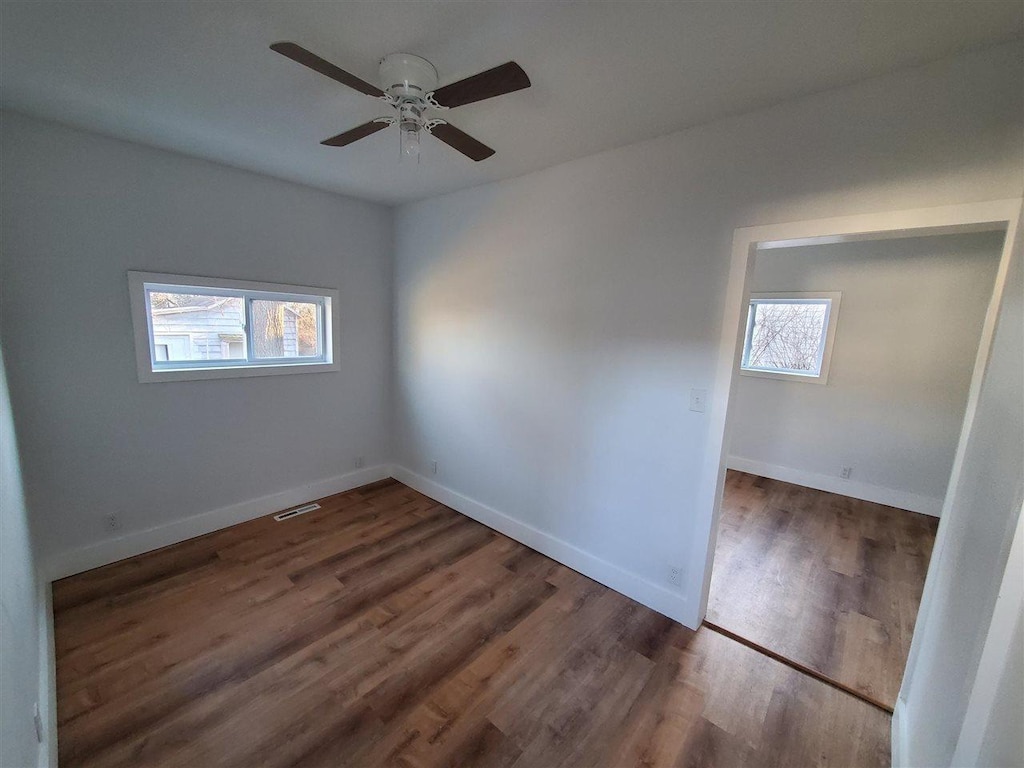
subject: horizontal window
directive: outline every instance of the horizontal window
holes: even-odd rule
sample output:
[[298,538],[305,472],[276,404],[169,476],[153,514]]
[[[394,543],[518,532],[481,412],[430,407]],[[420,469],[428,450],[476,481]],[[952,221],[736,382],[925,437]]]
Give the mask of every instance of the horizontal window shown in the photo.
[[793,380],[825,383],[827,379],[841,295],[837,292],[822,293],[753,294],[750,299],[740,371],[745,374]]
[[139,379],[148,382],[328,371],[337,369],[335,302],[338,293],[334,290],[242,281],[135,272],[128,272]]

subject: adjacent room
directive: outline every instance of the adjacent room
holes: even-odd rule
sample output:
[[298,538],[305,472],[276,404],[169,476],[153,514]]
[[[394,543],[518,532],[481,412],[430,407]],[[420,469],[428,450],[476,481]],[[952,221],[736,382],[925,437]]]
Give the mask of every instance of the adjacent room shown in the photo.
[[258,2],[2,0],[0,29],[0,768],[152,766],[464,767],[647,766],[1024,766],[1024,231],[1024,9],[1018,0],[684,2]]
[[963,420],[986,311],[990,303],[1005,235],[1004,231],[762,248],[755,254],[739,375],[729,417],[731,436],[707,622],[891,712],[897,698]]

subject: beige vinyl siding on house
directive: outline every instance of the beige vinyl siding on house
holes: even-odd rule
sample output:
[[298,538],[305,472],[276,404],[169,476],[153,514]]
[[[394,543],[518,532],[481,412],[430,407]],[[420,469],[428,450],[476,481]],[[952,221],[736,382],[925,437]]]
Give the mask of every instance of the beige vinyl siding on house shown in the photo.
[[[225,359],[229,357],[227,345],[232,342],[244,342],[245,329],[243,304],[241,300],[227,300],[213,307],[200,309],[190,307],[177,310],[154,310],[152,319],[154,340],[159,345],[161,337],[189,337],[190,360]],[[293,311],[284,311],[283,348],[285,357],[295,357],[299,355],[298,327],[298,315]]]
[[298,335],[298,322],[299,316],[297,312],[287,307],[284,312],[283,339],[284,355],[287,357],[294,357],[300,354]]
[[223,302],[220,306],[197,310],[189,307],[183,311],[156,310],[153,314],[153,332],[155,343],[159,344],[161,336],[189,336],[189,359],[201,360],[210,359],[223,359],[227,357],[224,336],[244,340],[245,327],[241,300]]

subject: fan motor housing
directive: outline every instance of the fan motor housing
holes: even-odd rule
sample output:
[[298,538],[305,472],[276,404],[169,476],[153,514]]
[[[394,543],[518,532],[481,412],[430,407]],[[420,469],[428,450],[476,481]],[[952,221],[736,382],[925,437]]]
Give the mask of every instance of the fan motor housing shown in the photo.
[[436,68],[427,60],[415,55],[404,53],[394,53],[381,58],[379,66],[379,72],[381,88],[390,95],[398,100],[411,99],[422,99],[437,88],[438,78]]

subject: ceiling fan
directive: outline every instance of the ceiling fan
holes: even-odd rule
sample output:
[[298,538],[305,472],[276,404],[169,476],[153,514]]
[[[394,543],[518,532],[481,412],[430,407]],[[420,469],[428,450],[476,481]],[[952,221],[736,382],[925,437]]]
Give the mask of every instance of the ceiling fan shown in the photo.
[[334,65],[293,42],[278,42],[269,46],[272,50],[362,93],[384,101],[394,109],[394,115],[380,117],[322,141],[323,145],[335,147],[345,146],[395,124],[400,128],[401,156],[418,160],[421,133],[429,133],[476,162],[492,156],[495,151],[443,119],[427,117],[429,109],[443,111],[526,88],[531,85],[529,78],[517,63],[509,62],[439,88],[437,71],[429,61],[414,55],[402,53],[389,54],[379,61],[380,88]]

